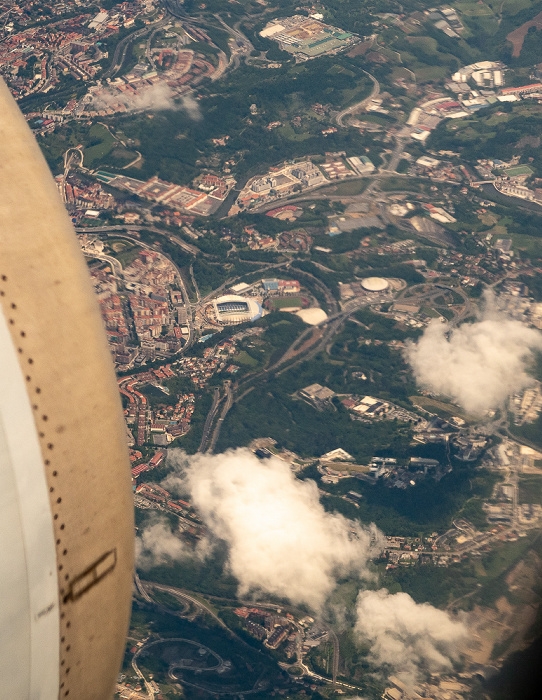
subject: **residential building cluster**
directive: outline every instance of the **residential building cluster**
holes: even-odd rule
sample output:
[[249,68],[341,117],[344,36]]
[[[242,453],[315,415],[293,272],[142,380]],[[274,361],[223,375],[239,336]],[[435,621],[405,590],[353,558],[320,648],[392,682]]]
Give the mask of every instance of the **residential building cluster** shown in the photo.
[[195,398],[193,393],[178,394],[176,405],[159,405],[155,410],[151,409],[147,398],[137,387],[142,389],[148,385],[156,387],[168,395],[169,391],[161,382],[176,376],[177,372],[173,371],[170,365],[166,365],[157,370],[152,370],[148,372],[119,380],[119,390],[129,401],[128,405],[124,412],[127,426],[128,436],[132,444],[142,445],[149,442],[155,445],[167,445],[175,439],[187,433],[190,428],[191,418],[194,411]]
[[[97,84],[90,87],[88,93],[79,101],[77,114],[92,117],[108,116],[119,113],[142,111],[149,108],[154,100],[158,103],[162,97],[166,107],[168,100],[172,100],[189,92],[206,78],[211,78],[216,69],[202,54],[184,48],[177,51],[160,51],[156,62],[160,65],[167,58],[172,58],[169,69],[160,71],[145,63],[139,63],[127,74],[102,84]],[[161,86],[160,91],[155,90],[156,86]]]
[[[507,279],[503,283],[496,301],[498,308],[505,312],[509,317],[514,318],[542,330],[542,302],[537,301],[530,297],[528,285],[513,279]],[[507,244],[508,239],[502,239],[501,245],[508,247]],[[508,252],[513,255],[513,250]]]
[[130,295],[128,299],[133,320],[136,336],[139,341],[148,340],[152,338],[157,338],[161,336],[163,327],[166,326],[169,320],[169,310],[167,302],[161,300],[153,299],[145,295]]
[[444,119],[454,119],[468,117],[478,110],[499,102],[513,102],[523,99],[531,99],[542,100],[542,83],[535,83],[517,87],[503,88],[506,66],[500,62],[482,61],[459,69],[445,85],[446,89],[453,93],[454,98],[435,92],[426,94],[423,102],[416,106],[409,115],[407,122],[409,136],[413,139],[424,143],[433,129]]
[[[401,567],[410,567],[429,564],[445,567],[461,561],[461,555],[451,553],[452,547],[448,544],[443,544],[438,532],[434,532],[431,536],[419,537],[386,536],[386,544],[381,556],[387,561],[386,570],[392,570]],[[460,535],[459,530],[456,535]]]
[[[237,198],[237,209],[249,209],[253,207],[320,186],[329,181],[371,174],[376,167],[367,156],[359,156],[346,157],[345,151],[325,154],[325,162],[318,166],[309,159],[303,161],[286,163],[280,166],[270,168],[267,174],[263,176],[257,176],[249,180]],[[279,213],[287,211],[285,207],[280,207],[272,211]],[[276,218],[289,218],[286,216],[279,216]]]
[[[47,93],[57,85],[65,74],[77,80],[84,81],[92,80],[102,67],[99,63],[108,55],[99,48],[106,38],[116,34],[122,29],[132,26],[137,18],[144,19],[154,8],[153,3],[140,0],[119,3],[111,12],[102,11],[95,16],[87,12],[88,2],[46,0],[45,3],[24,3],[9,4],[3,39],[0,43],[0,73],[6,77],[14,95],[19,98],[36,93]],[[14,22],[23,29],[15,32]],[[35,22],[38,26],[24,27]],[[50,20],[45,24],[41,24],[44,19]]]
[[65,205],[75,223],[80,223],[83,218],[90,212],[116,209],[117,204],[115,198],[109,193],[104,190],[98,182],[90,183],[84,183],[78,178],[72,176],[69,181],[65,181],[63,175],[60,175],[55,178],[61,197],[65,192]]
[[154,251],[143,249],[133,261],[123,269],[113,257],[103,253],[105,243],[95,236],[84,234],[79,238],[85,254],[103,261],[109,265],[91,265],[90,270],[100,306],[110,347],[117,367],[122,370],[127,370],[160,356],[166,357],[179,351],[188,338],[190,332],[186,322],[186,311],[181,294],[170,289],[176,281],[177,270],[166,257]]
[[267,235],[261,234],[255,226],[244,226],[243,232],[239,238],[240,242],[246,244],[249,249],[254,250],[280,250],[300,252],[308,252],[312,244],[312,237],[308,234],[304,228],[294,229],[280,233],[276,238]]
[[230,358],[236,353],[236,337],[226,341],[223,341],[215,346],[204,350],[203,358],[195,357],[191,358],[187,357],[183,357],[176,362],[180,373],[190,378],[196,387],[201,388],[205,387],[213,375],[218,371],[230,371]]
[[263,235],[253,226],[244,226],[243,233],[240,238],[241,242],[246,243],[250,250],[265,250],[276,249],[278,246],[278,240],[270,236]]
[[540,382],[536,382],[533,386],[526,389],[522,392],[511,395],[509,401],[509,407],[514,419],[514,425],[522,425],[526,423],[532,423],[537,420],[542,410],[542,392]]
[[174,207],[198,216],[207,216],[215,212],[227,196],[230,190],[235,184],[235,180],[230,177],[224,179],[215,175],[207,174],[200,176],[196,182],[197,190],[164,181],[155,176],[146,181],[142,181],[130,177],[99,171],[96,175],[98,180],[121,190],[125,190],[145,199],[153,201],[165,206]]
[[204,388],[216,371],[230,371],[232,366],[229,358],[235,353],[235,341],[228,340],[204,351],[203,357],[182,357],[174,363],[168,363],[156,368],[119,379],[119,388],[122,395],[126,397],[128,404],[124,411],[130,443],[140,446],[150,442],[155,445],[167,445],[177,438],[187,433],[191,426],[191,422],[195,407],[196,395],[192,392],[178,393],[175,403],[154,401],[152,408],[145,392],[147,387],[154,387],[156,397],[156,389],[169,398],[171,391],[167,383],[176,377],[190,377],[196,391]]
[[301,228],[283,232],[278,237],[278,248],[288,251],[308,253],[312,244],[312,238],[308,232],[305,229]]
[[320,167],[325,173],[326,177],[330,180],[344,179],[355,175],[352,169],[348,168],[342,158],[338,158],[331,155],[326,157],[326,161]]
[[293,616],[288,613],[284,616],[261,608],[254,607],[252,608],[242,607],[234,610],[235,614],[241,619],[246,630],[255,638],[263,642],[266,647],[276,650],[287,641],[285,652],[288,657],[293,656],[297,647],[296,641],[298,634],[296,627],[293,623]]
[[153,509],[169,513],[177,516],[178,526],[185,536],[189,536],[195,539],[201,538],[206,532],[201,520],[191,504],[185,500],[175,498],[170,492],[154,483],[149,483],[145,482],[139,483],[136,482],[134,497],[136,507],[143,509]]
[[265,176],[257,176],[249,180],[237,198],[237,206],[242,209],[251,208],[258,204],[261,204],[288,196],[296,192],[319,186],[327,181],[321,170],[309,159],[271,168]]
[[157,297],[161,297],[158,301],[165,301],[168,295],[168,289],[175,282],[177,275],[175,268],[169,259],[155,251],[145,249],[140,251],[138,256],[129,264],[124,267],[123,273],[126,288]]

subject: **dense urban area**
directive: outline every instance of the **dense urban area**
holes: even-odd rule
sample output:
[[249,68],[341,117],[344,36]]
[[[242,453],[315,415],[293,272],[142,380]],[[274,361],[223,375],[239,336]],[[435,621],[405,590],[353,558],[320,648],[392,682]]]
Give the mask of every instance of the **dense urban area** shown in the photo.
[[[0,1],[0,69],[44,153],[87,260],[118,377],[130,454],[138,536],[154,523],[165,523],[182,546],[197,552],[209,538],[208,528],[196,506],[169,486],[177,447],[189,455],[217,455],[231,448],[247,448],[261,461],[281,459],[298,481],[314,480],[323,508],[358,523],[374,523],[384,537],[371,565],[382,586],[467,620],[471,634],[458,659],[442,674],[426,670],[410,684],[390,667],[380,668],[339,613],[320,613],[276,596],[241,596],[222,549],[211,559],[175,557],[171,550],[137,568],[131,629],[116,697],[128,699],[233,697],[449,699],[514,698],[514,673],[541,632],[539,575],[542,571],[542,354],[530,369],[534,381],[482,417],[417,384],[405,352],[437,320],[450,331],[476,319],[484,303],[531,328],[542,330],[542,43],[542,4],[533,0],[462,0],[435,7],[425,2],[245,0]],[[352,608],[361,581],[349,577],[337,583],[332,609]]]

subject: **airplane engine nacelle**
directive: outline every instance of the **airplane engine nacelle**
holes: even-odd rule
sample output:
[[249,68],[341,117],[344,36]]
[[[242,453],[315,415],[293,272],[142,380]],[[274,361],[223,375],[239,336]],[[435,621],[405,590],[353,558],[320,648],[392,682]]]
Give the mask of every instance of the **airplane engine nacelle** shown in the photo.
[[14,700],[66,698],[96,700],[111,697],[123,655],[130,612],[134,544],[133,499],[123,417],[113,367],[97,302],[77,239],[45,161],[23,117],[5,85],[0,81],[0,576],[0,696]]

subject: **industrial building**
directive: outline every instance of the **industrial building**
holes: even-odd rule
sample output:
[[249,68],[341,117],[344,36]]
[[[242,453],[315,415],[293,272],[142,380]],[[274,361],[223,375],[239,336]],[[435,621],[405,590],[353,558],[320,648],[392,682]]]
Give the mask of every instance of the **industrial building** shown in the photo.
[[319,384],[317,383],[306,387],[299,391],[299,396],[307,401],[319,409],[331,404],[331,399],[335,396],[335,392],[330,389]]
[[325,54],[335,53],[351,47],[359,41],[359,37],[351,33],[324,23],[314,18],[314,16],[308,17],[296,15],[286,18],[275,19],[268,23],[260,33],[260,36],[276,41],[282,50],[293,54],[299,60],[307,60]]

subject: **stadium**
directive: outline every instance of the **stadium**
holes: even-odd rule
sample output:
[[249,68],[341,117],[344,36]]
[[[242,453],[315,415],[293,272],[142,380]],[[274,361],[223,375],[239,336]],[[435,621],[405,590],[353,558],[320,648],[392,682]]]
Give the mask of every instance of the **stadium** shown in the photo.
[[250,321],[255,321],[263,315],[264,311],[260,304],[253,299],[234,295],[225,295],[214,300],[212,304],[215,317],[218,323],[222,325],[232,325]]
[[370,277],[362,279],[361,284],[362,288],[366,291],[371,292],[380,292],[384,291],[389,288],[389,284],[386,279],[377,277]]

